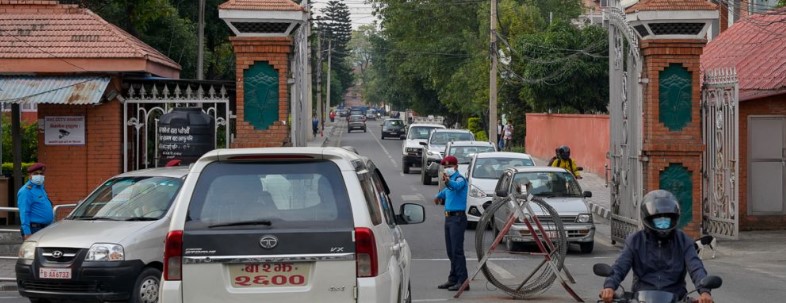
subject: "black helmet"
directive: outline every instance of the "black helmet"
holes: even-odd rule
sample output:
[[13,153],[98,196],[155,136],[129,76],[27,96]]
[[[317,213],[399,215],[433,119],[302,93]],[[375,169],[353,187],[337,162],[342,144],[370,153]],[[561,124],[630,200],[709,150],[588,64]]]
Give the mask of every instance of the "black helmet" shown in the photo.
[[560,146],[557,150],[557,154],[560,159],[565,160],[569,159],[570,157],[570,149],[568,146],[564,145],[562,146]]
[[[668,237],[676,227],[680,216],[680,209],[679,204],[675,196],[669,191],[659,189],[651,191],[644,196],[640,208],[640,218],[646,230],[662,238]],[[668,226],[658,226],[654,220],[662,218],[669,218]]]

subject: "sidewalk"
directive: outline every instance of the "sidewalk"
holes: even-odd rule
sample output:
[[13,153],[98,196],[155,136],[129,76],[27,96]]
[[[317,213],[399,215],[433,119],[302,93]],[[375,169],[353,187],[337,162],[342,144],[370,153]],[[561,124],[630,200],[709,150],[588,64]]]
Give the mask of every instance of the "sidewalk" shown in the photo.
[[331,122],[327,121],[325,124],[324,131],[308,142],[308,147],[321,147],[330,146],[336,139],[341,137],[343,127],[347,122],[342,118],[337,117],[335,122]]

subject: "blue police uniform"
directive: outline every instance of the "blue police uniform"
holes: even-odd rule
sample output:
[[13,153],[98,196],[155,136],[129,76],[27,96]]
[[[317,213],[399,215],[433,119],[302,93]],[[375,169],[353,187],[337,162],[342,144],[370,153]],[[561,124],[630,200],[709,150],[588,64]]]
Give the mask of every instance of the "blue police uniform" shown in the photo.
[[52,204],[45,191],[43,185],[38,185],[28,181],[19,191],[17,197],[17,202],[20,214],[21,221],[21,231],[23,237],[36,232],[52,223],[54,219]]
[[468,276],[464,251],[464,234],[467,227],[466,207],[467,201],[468,185],[466,179],[456,170],[449,178],[445,185],[445,188],[438,193],[436,197],[445,201],[445,238],[447,254],[451,264],[451,270],[448,278],[448,282],[458,284],[462,283],[466,280]]

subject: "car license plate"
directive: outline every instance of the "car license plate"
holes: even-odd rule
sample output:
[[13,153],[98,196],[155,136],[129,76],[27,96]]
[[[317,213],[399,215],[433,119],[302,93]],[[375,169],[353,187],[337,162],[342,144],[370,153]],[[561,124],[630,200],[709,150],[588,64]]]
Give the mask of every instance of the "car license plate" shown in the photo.
[[280,287],[303,286],[308,285],[308,279],[312,263],[254,263],[252,264],[233,264],[229,265],[229,269],[232,280],[232,286],[238,288],[261,287]]
[[39,278],[44,279],[71,279],[71,268],[39,268]]

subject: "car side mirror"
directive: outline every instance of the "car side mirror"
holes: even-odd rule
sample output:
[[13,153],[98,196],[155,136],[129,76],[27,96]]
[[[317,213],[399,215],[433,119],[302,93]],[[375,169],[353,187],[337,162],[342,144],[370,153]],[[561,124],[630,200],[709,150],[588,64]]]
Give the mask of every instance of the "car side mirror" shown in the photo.
[[425,142],[419,142],[418,141],[419,145],[425,146],[429,145]]
[[597,263],[593,265],[593,273],[598,276],[604,277],[608,277],[612,275],[613,274],[613,270],[611,266],[607,264],[603,263]]
[[583,194],[584,197],[587,198],[591,198],[592,196],[592,192],[590,191],[584,191]]
[[495,190],[495,192],[496,196],[501,197],[503,198],[508,197],[509,193],[507,189],[497,189],[499,190]]
[[396,216],[396,224],[414,224],[421,223],[425,221],[425,209],[422,205],[411,203],[403,203],[400,208],[400,214]]

